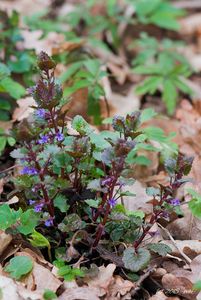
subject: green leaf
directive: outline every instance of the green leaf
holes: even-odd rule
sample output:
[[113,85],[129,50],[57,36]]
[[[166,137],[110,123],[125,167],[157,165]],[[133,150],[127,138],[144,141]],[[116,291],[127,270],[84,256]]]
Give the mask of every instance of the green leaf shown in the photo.
[[135,158],[129,158],[129,160],[127,156],[126,162],[130,164],[135,164],[147,166],[150,165],[151,161],[151,160],[146,157],[146,156],[140,155],[142,156],[133,157]]
[[160,142],[166,142],[167,137],[165,136],[164,132],[161,128],[153,126],[151,126],[144,128],[143,131],[147,136],[147,138],[150,140],[154,140]]
[[60,211],[65,213],[66,212],[67,212],[70,206],[67,204],[67,200],[65,196],[61,194],[58,194],[54,200],[54,206],[60,209]]
[[24,158],[25,154],[22,152],[20,148],[16,149],[14,149],[14,150],[10,152],[10,156],[13,158],[20,159],[20,158]]
[[116,132],[108,131],[104,130],[106,131],[102,131],[98,134],[93,132],[89,135],[92,145],[93,144],[98,148],[103,150],[108,147],[110,147],[110,143],[106,140],[109,139],[116,140],[119,136],[120,135]]
[[193,92],[191,88],[184,82],[179,78],[175,78],[174,82],[178,89],[182,91],[182,92],[186,94],[193,95]]
[[98,208],[99,204],[99,201],[92,199],[88,199],[84,201],[89,205],[89,206],[94,208]]
[[142,94],[151,93],[149,94],[154,94],[156,91],[160,86],[163,80],[161,76],[152,76],[147,78],[141,83],[141,84],[137,86],[135,90],[137,94],[141,95]]
[[0,136],[0,152],[2,152],[5,148],[7,142],[7,138],[3,136]]
[[0,88],[2,88],[11,96],[16,99],[18,99],[22,97],[25,93],[26,91],[24,87],[20,84],[10,78],[6,77],[8,78],[4,78],[0,83]]
[[125,267],[133,272],[137,272],[144,269],[149,263],[151,257],[150,253],[147,249],[141,248],[139,248],[136,254],[134,248],[129,247],[124,251],[122,260],[123,260]]
[[77,81],[73,84],[73,86],[65,88],[63,93],[64,97],[68,97],[78,90],[82,88],[88,87],[90,84],[91,83],[87,80],[81,80],[81,79]]
[[70,281],[74,280],[77,276],[80,277],[84,277],[84,272],[82,270],[75,268],[71,268],[70,266],[66,265],[61,267],[60,267],[58,271],[58,275],[63,277],[66,281]]
[[130,196],[135,197],[136,195],[136,194],[129,191],[124,191],[120,193],[120,196]]
[[23,213],[20,218],[20,224],[17,228],[19,232],[25,235],[27,235],[33,232],[38,223],[38,220],[39,216],[35,213],[33,209],[29,209]]
[[155,196],[160,195],[160,189],[152,187],[147,187],[146,190],[146,194],[149,196]]
[[28,72],[31,68],[34,62],[34,60],[32,56],[30,54],[26,53],[22,53],[18,58],[16,61],[9,61],[8,64],[11,71],[15,73],[21,73]]
[[88,134],[92,132],[93,131],[89,124],[85,121],[83,117],[79,115],[78,115],[74,117],[72,123],[72,128],[74,129],[82,135],[84,134]]
[[172,252],[172,249],[167,245],[160,243],[152,243],[154,244],[149,244],[148,247],[148,249],[162,256],[166,256],[167,254]]
[[141,124],[147,121],[148,121],[157,115],[157,113],[153,110],[155,109],[149,108],[145,109],[141,112],[140,118],[140,122]]
[[188,193],[192,196],[192,198],[188,203],[188,205],[190,209],[191,210],[193,215],[199,218],[201,218],[201,195],[192,189],[187,189]]
[[45,289],[44,294],[43,292],[43,296],[44,300],[50,300],[57,299],[57,295],[52,291],[48,289]]
[[138,217],[141,219],[143,219],[145,217],[145,213],[144,212],[140,210],[134,211],[130,211],[128,210],[126,214],[129,216],[133,216]]
[[1,80],[5,77],[9,76],[10,74],[10,70],[4,63],[0,63],[0,80]]
[[9,137],[8,136],[7,141],[10,146],[14,146],[16,142],[16,141],[13,137]]
[[34,230],[30,237],[32,237],[29,240],[32,245],[32,246],[37,247],[42,247],[40,248],[47,247],[49,248],[50,247],[50,243],[49,242],[46,238],[45,236],[44,236],[40,233],[35,230]]
[[1,110],[5,110],[9,111],[11,109],[11,105],[9,101],[5,99],[2,99],[1,97],[0,102],[0,108]]
[[193,286],[193,290],[200,291],[201,291],[201,280],[197,281]]
[[58,227],[62,232],[65,232],[74,231],[82,228],[82,221],[78,215],[74,213],[72,214],[70,214],[63,219],[62,223],[59,224]]
[[16,223],[16,222],[20,217],[22,213],[22,211],[21,209],[17,211],[14,210],[9,207],[9,205],[5,204],[1,205],[0,206],[0,228],[1,230],[5,230],[7,229]]
[[80,69],[83,64],[83,62],[77,62],[75,63],[71,64],[73,65],[68,66],[67,70],[61,74],[59,80],[60,78],[61,83],[64,83],[66,81],[72,76]]
[[10,273],[10,276],[15,279],[18,280],[24,275],[25,275],[32,271],[33,265],[32,259],[27,256],[17,256],[13,258],[9,261],[9,264],[3,269],[7,272]]
[[100,68],[100,63],[98,59],[89,59],[85,61],[84,64],[85,66],[91,74],[95,77],[96,77],[99,72]]
[[173,113],[175,109],[178,96],[177,90],[175,85],[173,81],[171,80],[165,80],[163,86],[163,99],[166,105],[168,112],[170,115],[173,114]]

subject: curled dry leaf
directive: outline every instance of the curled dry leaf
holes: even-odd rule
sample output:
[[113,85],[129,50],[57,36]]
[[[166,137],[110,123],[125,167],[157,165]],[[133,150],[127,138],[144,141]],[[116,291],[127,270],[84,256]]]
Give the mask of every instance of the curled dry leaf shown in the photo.
[[174,240],[175,244],[174,244],[169,240],[164,240],[163,243],[170,247],[172,250],[172,254],[174,255],[178,255],[180,254],[179,250],[186,254],[187,255],[191,258],[193,258],[199,254],[201,254],[201,241],[199,240]]
[[121,277],[117,275],[118,276],[114,276],[115,281],[114,282],[110,287],[109,290],[109,294],[111,298],[118,299],[122,296],[125,296],[127,293],[131,291],[131,289],[135,287],[135,284],[132,282],[128,280],[125,280]]
[[62,282],[55,276],[52,273],[48,268],[43,266],[36,262],[34,258],[29,254],[26,252],[19,252],[15,254],[18,255],[23,255],[28,256],[32,259],[34,264],[33,267],[32,271],[29,275],[25,277],[23,281],[26,286],[27,290],[35,290],[39,293],[43,293],[45,289],[49,289],[53,291],[54,292],[56,292],[59,287],[61,286]]
[[55,47],[52,48],[52,55],[55,55],[60,54],[64,52],[70,52],[77,49],[81,48],[85,43],[85,41],[83,40],[78,42],[66,41],[64,42],[59,44]]
[[184,34],[192,35],[197,33],[201,28],[201,13],[197,13],[195,14],[191,14],[191,15],[184,18],[180,21],[181,27],[181,32]]
[[171,274],[165,274],[162,279],[162,284],[164,288],[168,293],[173,294],[175,294],[184,297],[184,299],[188,299],[193,300],[191,299],[196,299],[196,295],[199,293],[192,290],[193,286],[192,282],[188,279],[184,277],[176,277],[175,275]]
[[150,204],[146,203],[150,200],[150,195],[149,197],[146,193],[146,186],[145,186],[139,181],[135,181],[135,183],[131,186],[127,186],[125,190],[126,191],[128,191],[136,195],[137,196],[129,196],[125,197],[124,202],[125,208],[132,211],[135,210],[144,208],[143,209],[144,213],[148,213],[152,212],[152,204]]
[[185,205],[182,205],[182,212],[184,213],[184,217],[180,218],[178,218],[169,224],[168,224],[167,228],[172,236],[176,239],[179,240],[191,240],[189,239],[196,240],[200,240],[201,238],[201,219],[194,217],[190,211],[187,204],[183,204]]
[[103,266],[99,267],[99,271],[98,276],[95,277],[91,279],[87,279],[86,283],[87,283],[89,287],[94,287],[99,288],[102,295],[106,294],[108,292],[108,288],[114,281],[114,279],[113,274],[116,268],[116,265],[114,264],[110,264],[106,266],[108,267]]
[[32,113],[33,113],[34,109],[30,107],[36,105],[35,100],[34,101],[32,97],[28,97],[21,99],[17,100],[18,107],[14,110],[13,117],[13,121],[20,121],[26,118]]
[[58,300],[79,300],[77,299],[84,300],[100,300],[100,297],[98,296],[101,296],[99,288],[91,287],[74,287],[76,288],[72,288],[68,289],[58,297]]
[[12,236],[10,234],[6,234],[4,231],[0,231],[0,256],[3,252],[8,246],[11,242],[12,240]]
[[31,291],[24,288],[22,284],[16,282],[10,278],[4,276],[0,276],[0,284],[1,296],[1,300],[9,300],[7,299],[14,300],[28,300],[26,299],[33,300],[42,300],[41,294],[36,292]]

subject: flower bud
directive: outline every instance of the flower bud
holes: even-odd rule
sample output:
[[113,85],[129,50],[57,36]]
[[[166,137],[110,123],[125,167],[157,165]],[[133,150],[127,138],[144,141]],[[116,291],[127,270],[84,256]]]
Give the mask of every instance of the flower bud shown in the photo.
[[47,71],[56,67],[56,63],[48,56],[48,54],[42,51],[41,51],[38,57],[38,67],[43,71]]

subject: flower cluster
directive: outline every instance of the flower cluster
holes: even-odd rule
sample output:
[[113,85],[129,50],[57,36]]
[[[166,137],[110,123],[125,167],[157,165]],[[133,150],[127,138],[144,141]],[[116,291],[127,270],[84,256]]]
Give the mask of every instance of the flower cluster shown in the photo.
[[39,172],[35,169],[37,168],[26,166],[24,167],[23,168],[20,172],[21,175],[37,175],[38,173]]
[[176,198],[171,200],[170,199],[170,204],[173,206],[179,206],[180,204],[180,200]]
[[108,200],[108,202],[111,208],[114,208],[115,207],[117,203],[117,199],[113,198],[112,198]]

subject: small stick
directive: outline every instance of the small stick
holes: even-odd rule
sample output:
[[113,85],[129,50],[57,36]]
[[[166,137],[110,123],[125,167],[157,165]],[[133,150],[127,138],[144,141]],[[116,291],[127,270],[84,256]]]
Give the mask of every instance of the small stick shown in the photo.
[[173,238],[168,230],[158,223],[157,224],[168,236],[174,245],[178,250],[181,255],[188,263],[189,264],[191,264],[192,260],[184,253],[183,252],[182,250],[181,252],[181,248],[180,250],[178,246],[177,246],[175,241],[174,238]]
[[4,173],[11,170],[20,166],[21,165],[16,165],[12,166],[4,170],[0,171],[0,175],[2,173]]

